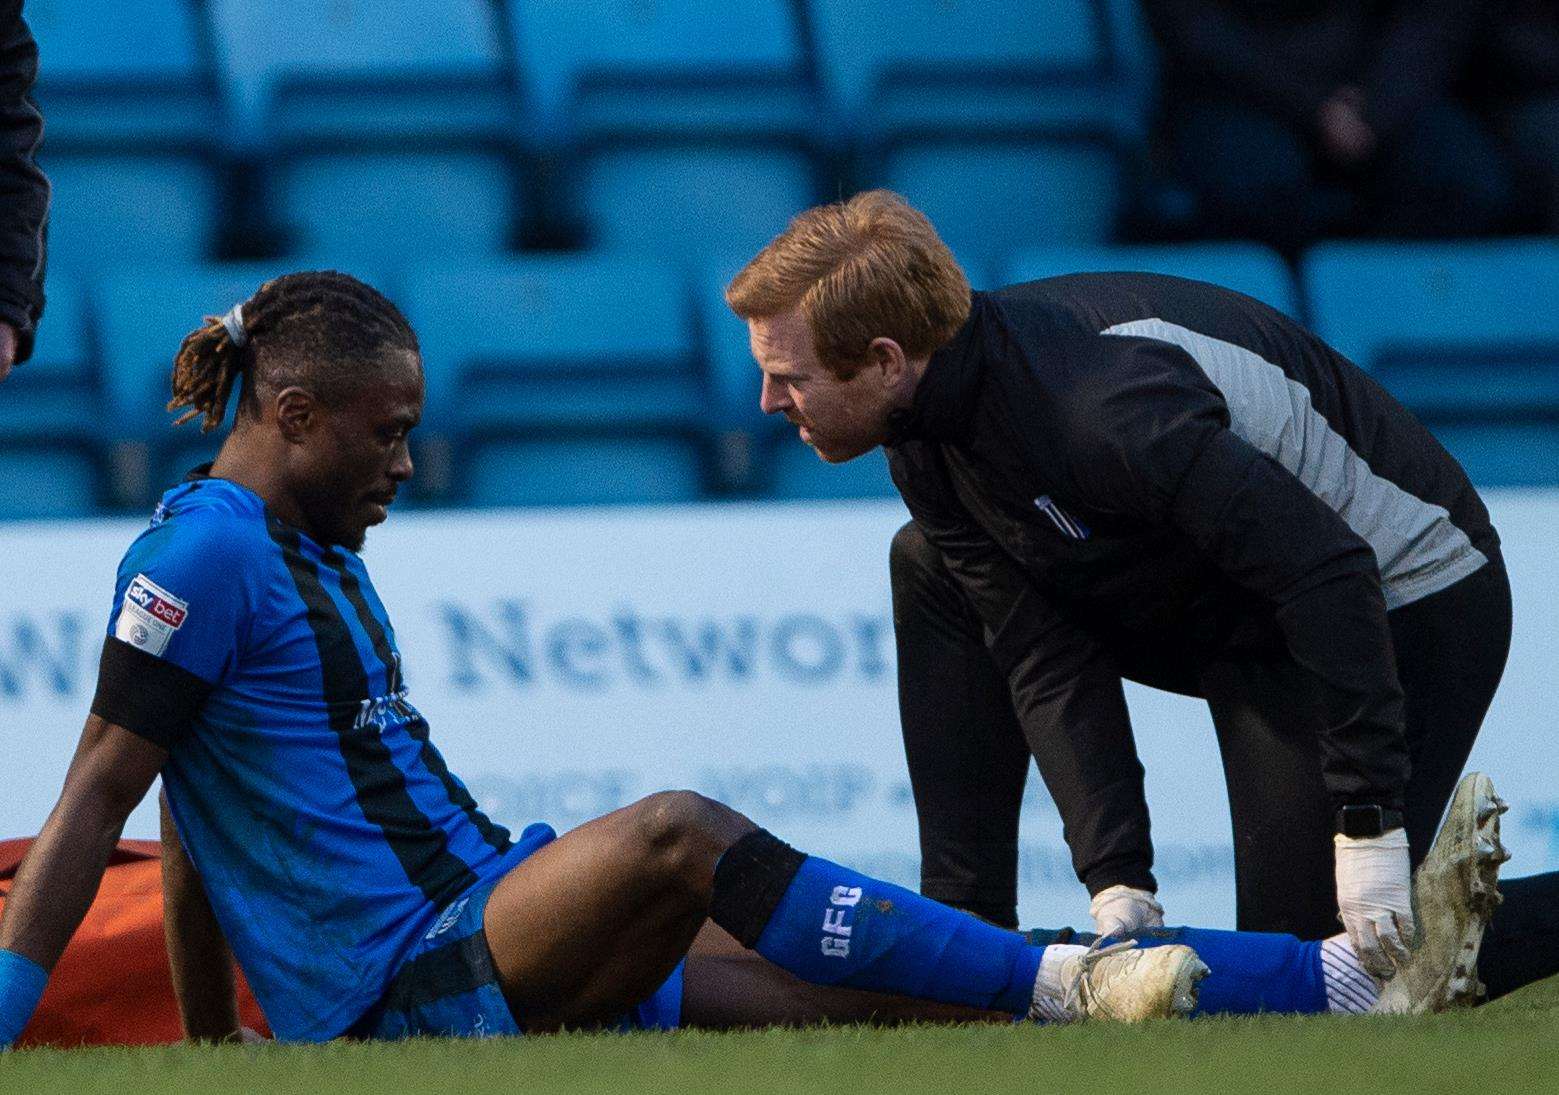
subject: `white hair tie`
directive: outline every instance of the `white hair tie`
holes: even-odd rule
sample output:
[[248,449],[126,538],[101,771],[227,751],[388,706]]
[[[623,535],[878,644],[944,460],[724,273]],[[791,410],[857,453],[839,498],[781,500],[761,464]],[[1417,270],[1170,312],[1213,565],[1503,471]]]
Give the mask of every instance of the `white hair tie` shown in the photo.
[[234,305],[222,318],[221,322],[233,345],[240,348],[246,345],[248,341],[248,334],[245,327],[242,314],[243,303]]

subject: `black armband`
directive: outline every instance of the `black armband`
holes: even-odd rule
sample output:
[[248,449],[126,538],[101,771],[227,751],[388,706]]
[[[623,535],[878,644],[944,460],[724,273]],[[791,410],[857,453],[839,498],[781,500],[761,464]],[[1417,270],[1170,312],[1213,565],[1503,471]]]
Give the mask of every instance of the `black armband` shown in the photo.
[[106,721],[122,727],[167,750],[184,735],[213,689],[211,684],[182,668],[137,648],[110,635],[105,641],[100,664],[97,689],[90,711]]

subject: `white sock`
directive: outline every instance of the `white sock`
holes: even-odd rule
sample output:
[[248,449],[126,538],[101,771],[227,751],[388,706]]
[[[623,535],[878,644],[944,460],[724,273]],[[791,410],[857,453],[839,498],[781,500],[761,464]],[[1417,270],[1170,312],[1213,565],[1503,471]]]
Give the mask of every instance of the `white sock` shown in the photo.
[[1064,1022],[1074,1020],[1076,1016],[1065,1008],[1063,1002],[1067,993],[1067,986],[1062,976],[1062,967],[1067,959],[1086,953],[1089,948],[1081,945],[1051,944],[1044,949],[1036,978],[1029,1017],[1038,1021]]
[[1362,1014],[1368,1012],[1379,996],[1380,987],[1362,966],[1346,934],[1340,934],[1323,941],[1321,945],[1321,960],[1329,1009],[1333,1014]]

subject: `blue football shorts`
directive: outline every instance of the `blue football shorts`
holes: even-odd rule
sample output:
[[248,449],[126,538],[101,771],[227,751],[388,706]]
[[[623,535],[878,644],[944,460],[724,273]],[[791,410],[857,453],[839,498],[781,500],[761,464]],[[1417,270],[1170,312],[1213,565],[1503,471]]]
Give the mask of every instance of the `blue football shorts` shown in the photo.
[[[483,927],[485,906],[498,881],[479,885],[449,905],[403,963],[382,999],[346,1032],[348,1037],[378,1040],[396,1040],[414,1037],[493,1037],[523,1035],[523,1025],[513,1016],[501,990]],[[671,1030],[680,1025],[684,963],[679,964],[655,993],[612,1025],[617,1030]]]

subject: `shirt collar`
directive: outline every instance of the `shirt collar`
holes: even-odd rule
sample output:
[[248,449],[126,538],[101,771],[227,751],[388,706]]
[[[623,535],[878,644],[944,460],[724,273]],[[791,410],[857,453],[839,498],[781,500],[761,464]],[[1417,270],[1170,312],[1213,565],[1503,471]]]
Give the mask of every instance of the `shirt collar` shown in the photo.
[[908,408],[895,413],[890,420],[890,446],[909,440],[958,441],[969,435],[983,373],[981,326],[990,307],[983,292],[975,291],[971,293],[971,307],[968,319],[950,341],[932,354]]

